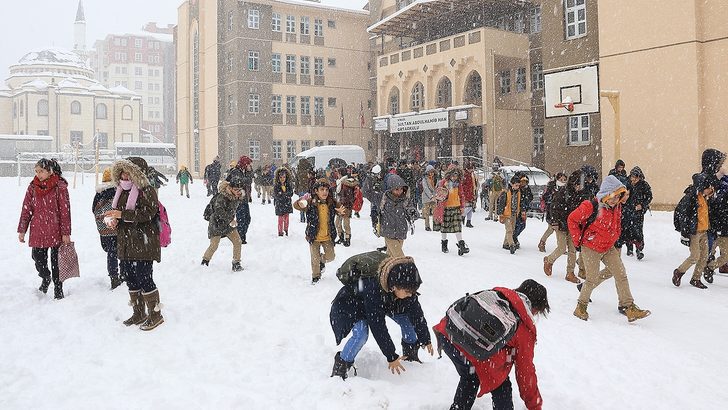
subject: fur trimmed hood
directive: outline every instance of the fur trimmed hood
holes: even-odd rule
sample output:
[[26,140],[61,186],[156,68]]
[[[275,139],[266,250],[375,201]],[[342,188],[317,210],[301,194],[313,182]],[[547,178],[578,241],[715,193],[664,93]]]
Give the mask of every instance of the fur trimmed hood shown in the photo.
[[147,162],[142,157],[130,157],[125,159],[119,160],[114,163],[112,169],[112,181],[114,186],[118,186],[121,179],[121,174],[125,172],[129,173],[130,179],[137,188],[143,189],[151,185],[146,175],[148,170]]
[[393,286],[403,287],[405,288],[418,289],[422,282],[420,275],[412,257],[404,256],[400,257],[391,257],[384,260],[380,263],[379,268],[380,275],[379,282],[382,289],[389,292]]

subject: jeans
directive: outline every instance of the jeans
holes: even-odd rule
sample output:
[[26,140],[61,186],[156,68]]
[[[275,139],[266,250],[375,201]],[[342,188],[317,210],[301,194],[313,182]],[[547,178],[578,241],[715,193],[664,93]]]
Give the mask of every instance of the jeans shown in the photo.
[[[438,345],[452,361],[460,378],[450,410],[470,410],[474,403],[480,383],[478,376],[474,369],[461,353],[457,349],[452,343],[439,333],[437,333]],[[513,410],[512,387],[509,376],[503,383],[491,392],[491,397],[494,410]]]
[[370,215],[373,229],[377,227],[376,226],[379,220],[379,212],[377,207],[373,204],[371,204],[371,208]]
[[[366,342],[369,334],[367,320],[360,320],[353,325],[351,338],[347,342],[341,352],[341,357],[345,362],[353,363],[356,357]],[[415,330],[408,317],[404,314],[399,314],[391,317],[400,327],[402,334],[402,340],[404,343],[413,344],[417,342],[417,336]]]
[[514,228],[513,239],[514,243],[518,243],[518,238],[521,233],[525,230],[526,225],[526,221],[522,218],[519,216],[515,218],[515,224]]
[[246,200],[243,200],[236,210],[236,219],[238,223],[237,230],[241,241],[246,242],[246,237],[247,233],[251,220],[249,204]]
[[[51,277],[55,285],[56,284],[60,284],[59,276],[58,253],[59,247],[52,248],[32,248],[32,258],[35,263],[35,266],[40,278],[47,278]],[[51,269],[48,268],[48,249],[51,249]]]
[[122,260],[120,263],[121,272],[126,278],[129,291],[135,291],[142,290],[145,294],[154,291],[157,287],[153,280],[153,261]]
[[116,277],[118,274],[118,270],[119,262],[117,256],[117,235],[111,236],[100,236],[101,245],[103,250],[107,253],[107,272],[110,277]]

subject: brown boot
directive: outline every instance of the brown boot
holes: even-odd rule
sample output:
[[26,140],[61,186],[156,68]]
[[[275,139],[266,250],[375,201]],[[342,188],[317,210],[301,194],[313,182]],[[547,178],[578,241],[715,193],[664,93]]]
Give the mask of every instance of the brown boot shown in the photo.
[[567,281],[578,284],[581,283],[581,282],[573,272],[568,272],[565,278]]
[[587,312],[587,304],[581,302],[577,302],[577,305],[575,310],[573,314],[580,319],[587,321],[589,316]]
[[679,287],[681,283],[681,279],[685,272],[679,272],[676,268],[673,272],[672,282],[674,286]]
[[143,293],[142,295],[146,304],[148,315],[145,322],[140,327],[141,330],[147,331],[152,330],[164,322],[164,318],[161,314],[161,305],[159,301],[159,293],[157,289],[148,293]]
[[544,272],[547,276],[551,276],[552,274],[553,263],[549,263],[548,261],[548,257],[544,257],[543,262],[543,266]]
[[545,253],[546,251],[546,243],[544,241],[540,241],[538,245],[538,250]]
[[636,320],[644,318],[650,315],[652,313],[648,310],[643,310],[633,303],[633,304],[627,307],[624,312],[627,317],[629,322],[632,322]]
[[578,277],[584,280],[586,280],[586,271],[580,267],[580,269],[579,267]]
[[147,316],[144,309],[144,303],[141,290],[135,291],[129,291],[130,299],[129,305],[133,307],[133,315],[128,319],[123,322],[124,325],[129,326],[134,325],[138,325],[142,323],[146,320]]

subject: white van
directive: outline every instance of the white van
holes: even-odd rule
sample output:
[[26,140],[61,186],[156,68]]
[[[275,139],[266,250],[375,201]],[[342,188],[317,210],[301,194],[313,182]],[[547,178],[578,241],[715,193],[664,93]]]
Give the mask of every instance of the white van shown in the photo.
[[312,165],[314,169],[325,169],[333,159],[337,162],[342,162],[348,165],[353,163],[360,164],[365,162],[365,153],[362,147],[354,145],[325,145],[311,148],[300,153],[289,161],[290,166],[296,168],[300,160],[305,158]]

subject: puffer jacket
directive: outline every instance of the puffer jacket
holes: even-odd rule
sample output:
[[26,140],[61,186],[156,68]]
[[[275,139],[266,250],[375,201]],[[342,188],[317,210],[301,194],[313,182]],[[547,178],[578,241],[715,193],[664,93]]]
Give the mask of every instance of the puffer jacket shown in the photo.
[[[500,292],[509,302],[520,318],[515,334],[507,343],[505,347],[486,360],[482,361],[476,359],[455,345],[454,346],[474,367],[480,383],[480,389],[478,396],[491,392],[500,386],[509,375],[514,364],[516,368],[516,379],[519,389],[520,395],[528,410],[540,410],[542,406],[542,398],[539,390],[535,366],[533,362],[535,345],[537,338],[536,327],[529,308],[524,301],[529,299],[513,290],[505,288],[494,288],[493,290]],[[444,317],[433,329],[447,339],[445,328],[447,324],[447,317]]]
[[433,175],[433,184],[430,184],[429,178],[426,173],[422,179],[422,200],[423,204],[435,201],[434,200],[435,194],[435,190],[437,182]]
[[[275,173],[275,183],[273,191],[275,214],[279,216],[289,214],[293,212],[292,202],[292,197],[294,193],[294,189],[290,171],[285,168],[278,168]],[[279,179],[281,172],[286,174],[285,190],[283,184],[280,183]]]
[[156,190],[150,185],[146,176],[147,166],[145,159],[137,157],[131,157],[124,160],[119,160],[112,166],[112,175],[113,183],[120,189],[121,172],[128,172],[131,180],[140,190],[134,210],[126,210],[126,204],[130,191],[122,190],[115,210],[121,210],[121,218],[118,223],[117,230],[117,247],[119,260],[161,261],[161,250],[159,234],[159,205]]
[[568,226],[571,237],[576,248],[580,246],[579,240],[583,240],[581,244],[601,254],[606,252],[614,245],[621,235],[621,227],[622,205],[618,204],[614,208],[610,208],[602,203],[600,203],[596,219],[584,232],[582,239],[582,232],[580,226],[586,223],[593,211],[593,207],[591,201],[584,201],[581,205],[568,216]]
[[213,202],[213,212],[210,218],[208,228],[208,238],[217,237],[225,237],[236,228],[229,225],[235,218],[237,209],[243,198],[238,198],[228,191],[229,182],[224,181],[220,183],[219,192]]
[[[320,221],[318,209],[318,205],[323,202],[318,199],[314,193],[312,198],[308,202],[308,206],[302,209],[297,207],[299,205],[293,205],[297,210],[305,212],[307,225],[305,231],[306,240],[310,243],[314,242],[319,229]],[[330,195],[325,202],[328,208],[328,230],[331,240],[335,246],[337,235],[337,231],[335,225],[335,218],[337,205]],[[300,203],[298,200],[296,204]]]
[[558,190],[553,195],[547,216],[548,223],[552,225],[558,225],[558,229],[564,232],[568,232],[568,217],[583,201],[583,194],[581,191],[577,191],[574,185],[569,185]]
[[[406,193],[407,186],[404,180],[397,175],[392,174],[387,179],[387,191],[383,196],[381,203],[381,208],[379,211],[381,216],[380,221],[381,230],[380,235],[385,238],[396,239],[403,240],[407,238],[407,233],[410,223],[409,219],[412,209],[408,204]],[[404,187],[405,191],[398,197],[393,196],[391,190],[399,187]]]
[[355,198],[355,192],[358,185],[358,181],[354,178],[347,177],[343,177],[337,181],[338,193],[338,197],[339,203],[343,206],[349,211],[353,209]]
[[[25,234],[30,227],[28,246],[35,248],[59,247],[64,235],[71,236],[71,216],[69,195],[65,179],[53,174],[46,183],[42,183],[35,178],[29,185],[26,191],[17,230],[17,232]],[[35,186],[40,184],[49,188],[42,189]]]

